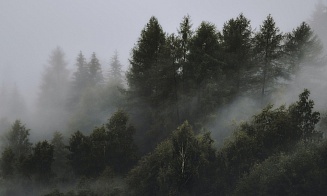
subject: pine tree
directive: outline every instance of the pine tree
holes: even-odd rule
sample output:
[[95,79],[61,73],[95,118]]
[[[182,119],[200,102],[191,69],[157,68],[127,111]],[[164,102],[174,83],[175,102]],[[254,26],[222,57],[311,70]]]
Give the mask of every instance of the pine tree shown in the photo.
[[29,134],[30,130],[25,127],[26,126],[22,124],[20,120],[16,120],[12,125],[10,130],[8,133],[6,138],[7,142],[7,147],[9,147],[13,152],[17,158],[28,155],[31,151],[32,143],[30,143],[29,138]]
[[186,17],[185,15],[180,25],[180,26],[178,30],[178,38],[180,41],[180,47],[181,59],[178,61],[180,62],[184,62],[184,64],[187,60],[187,56],[189,52],[190,48],[190,40],[192,39],[193,33],[192,29],[191,19],[189,15],[187,15]]
[[90,62],[88,64],[90,80],[91,86],[94,86],[103,84],[104,79],[102,73],[101,65],[95,53],[93,51]]
[[76,72],[72,75],[74,76],[73,81],[73,87],[74,91],[81,93],[82,93],[85,88],[89,85],[89,72],[87,63],[85,58],[81,51],[76,59],[76,64],[75,64],[77,68]]
[[165,44],[165,35],[158,21],[155,17],[151,17],[145,28],[142,30],[141,35],[136,46],[132,49],[132,56],[130,60],[131,67],[127,75],[128,82],[131,93],[132,92],[143,99],[148,99],[155,95],[159,88],[156,83],[157,75],[155,74],[159,61],[160,54],[163,52],[163,48]]
[[123,85],[123,75],[122,66],[119,60],[118,52],[116,50],[111,60],[110,66],[109,77],[109,85],[115,86],[118,87],[122,87]]
[[42,78],[40,90],[40,93],[38,97],[38,122],[43,130],[43,131],[48,130],[64,129],[65,127],[68,112],[66,106],[68,99],[68,92],[70,84],[69,77],[69,73],[65,59],[63,51],[58,47],[51,53],[48,64]]
[[254,39],[255,43],[255,51],[258,62],[259,67],[260,67],[258,75],[260,75],[261,79],[261,94],[262,100],[267,92],[269,84],[274,83],[275,79],[283,75],[283,68],[280,61],[282,54],[282,42],[283,36],[280,32],[279,28],[276,25],[274,20],[271,15],[268,15],[266,19],[260,27],[260,31],[256,34]]
[[290,33],[286,34],[285,52],[287,53],[286,59],[286,63],[290,63],[290,68],[291,74],[295,74],[298,71],[300,71],[301,67],[307,66],[311,66],[319,64],[322,58],[322,48],[323,50],[322,44],[318,38],[308,24],[303,21],[300,26],[295,29]]
[[234,95],[241,93],[241,90],[246,90],[247,83],[250,78],[247,72],[251,63],[252,57],[252,30],[250,25],[250,21],[241,14],[235,19],[231,19],[225,23],[222,31],[220,35],[220,39],[222,43],[222,50],[224,58],[223,59],[226,64],[224,66],[224,71],[227,75],[227,80],[231,82],[232,91]]

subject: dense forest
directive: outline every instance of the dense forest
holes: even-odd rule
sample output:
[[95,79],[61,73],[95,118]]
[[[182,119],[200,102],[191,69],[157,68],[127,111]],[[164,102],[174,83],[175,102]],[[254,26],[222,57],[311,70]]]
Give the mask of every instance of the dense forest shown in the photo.
[[[291,105],[273,105],[279,94],[289,90],[301,73],[308,69],[320,69],[326,66],[323,37],[327,32],[317,28],[327,20],[326,6],[320,6],[326,9],[317,9],[311,21],[301,23],[290,32],[282,33],[270,14],[264,19],[259,29],[253,30],[249,19],[242,14],[225,22],[220,31],[213,23],[203,22],[193,29],[191,16],[184,16],[176,33],[169,34],[164,31],[156,17],[151,17],[145,26],[131,51],[128,70],[125,74],[117,51],[112,57],[109,70],[104,70],[95,52],[88,58],[81,52],[77,55],[73,74],[67,67],[64,51],[59,46],[50,54],[47,66],[42,76],[36,109],[32,114],[24,105],[24,99],[15,86],[11,91],[2,86],[0,93],[2,101],[0,128],[1,134],[0,195],[45,195],[49,196],[92,195],[327,195],[327,141],[324,136],[327,128],[326,108],[316,109],[314,102],[310,97],[310,89],[303,89]],[[238,106],[234,113],[247,113],[243,119],[225,118],[237,100],[252,100]],[[29,124],[46,139],[37,140]]]

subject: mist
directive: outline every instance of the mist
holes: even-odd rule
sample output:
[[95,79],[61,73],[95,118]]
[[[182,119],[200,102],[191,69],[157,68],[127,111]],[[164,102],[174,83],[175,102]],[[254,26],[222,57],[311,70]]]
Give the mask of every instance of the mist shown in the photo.
[[[0,22],[6,27],[0,32],[3,42],[0,47],[0,139],[1,153],[6,153],[10,133],[18,119],[24,128],[29,130],[28,148],[33,150],[29,152],[36,160],[37,144],[47,146],[40,141],[48,141],[54,148],[53,154],[57,153],[54,141],[56,134],[60,133],[60,143],[63,147],[59,158],[54,156],[54,161],[62,159],[64,163],[53,163],[57,167],[63,167],[47,177],[51,179],[48,184],[43,184],[41,174],[25,174],[15,170],[13,179],[0,183],[0,193],[5,186],[15,187],[15,182],[22,184],[13,193],[22,194],[57,194],[62,192],[75,194],[92,193],[100,195],[105,192],[115,195],[128,195],[131,178],[125,176],[137,174],[137,160],[151,157],[148,153],[168,146],[175,129],[188,120],[197,135],[209,131],[216,149],[222,149],[226,140],[233,138],[233,134],[242,123],[249,121],[265,107],[271,103],[276,108],[282,105],[288,106],[298,100],[299,95],[305,89],[309,89],[311,98],[314,102],[314,109],[322,114],[327,111],[327,54],[326,11],[327,1],[297,1],[299,0],[265,2],[257,0],[242,2],[236,0],[224,1],[189,2],[185,0],[177,2],[170,1],[154,2],[147,0],[141,3],[128,1],[116,2],[98,0],[94,2],[80,1],[39,1],[29,2],[14,0],[0,3]],[[241,13],[249,20],[254,36],[259,32],[263,22],[270,13],[283,36],[291,32],[304,21],[310,26],[323,47],[319,54],[313,54],[317,59],[316,63],[305,58],[299,65],[298,69],[292,73],[288,79],[280,78],[274,79],[274,86],[264,96],[260,96],[260,87],[233,94],[234,88],[225,87],[232,84],[226,78],[231,75],[215,72],[217,78],[222,78],[219,84],[212,85],[204,79],[194,88],[192,82],[181,85],[185,80],[179,67],[173,75],[166,74],[171,70],[163,66],[158,72],[165,76],[162,80],[150,78],[161,87],[168,87],[162,92],[156,88],[138,92],[140,82],[133,84],[133,66],[138,65],[136,54],[148,21],[153,16],[157,18],[168,41],[178,39],[179,27],[184,16],[190,15],[192,35],[197,34],[201,25],[214,26],[217,33],[217,39],[221,39],[223,26],[231,19],[238,17]],[[115,168],[115,163],[100,162],[108,149],[115,149],[116,141],[101,141],[102,134],[110,134],[117,127],[124,129],[132,139],[125,141],[134,148],[122,157],[120,149],[109,158],[131,158],[124,171]],[[72,146],[79,136],[86,150],[92,149],[99,153],[100,166],[94,166],[90,163],[94,168],[101,167],[102,170],[94,174],[80,174],[77,169],[71,168],[73,151]],[[185,55],[183,60],[172,57],[159,61],[159,65],[169,62],[186,64]],[[120,123],[126,123],[121,126],[110,126],[116,114],[122,115]],[[215,103],[203,103],[208,99]],[[165,84],[166,77],[172,80]],[[169,97],[161,102],[160,97]],[[220,57],[211,62],[218,63]],[[286,56],[282,63],[289,61]],[[104,145],[94,147],[94,143]],[[206,95],[207,90],[214,93]],[[211,61],[204,58],[201,62]],[[10,194],[12,190],[8,189],[6,193]],[[210,97],[216,95],[217,99]]]

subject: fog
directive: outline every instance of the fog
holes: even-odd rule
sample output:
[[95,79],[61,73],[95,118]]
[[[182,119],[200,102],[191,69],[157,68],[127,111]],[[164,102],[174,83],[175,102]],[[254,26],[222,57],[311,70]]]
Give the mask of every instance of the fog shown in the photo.
[[289,31],[301,22],[309,19],[314,9],[315,1],[282,0],[272,1],[263,1],[257,0],[241,1],[237,0],[229,1],[207,1],[203,2],[195,1],[152,1],[148,0],[140,2],[126,0],[122,1],[66,1],[62,0],[54,1],[44,1],[40,0],[30,1],[17,0],[9,1],[1,0],[0,5],[0,21],[3,27],[0,33],[2,42],[0,46],[0,85],[17,85],[30,107],[34,104],[42,74],[50,53],[55,47],[60,46],[66,54],[67,61],[70,69],[74,69],[73,65],[78,52],[82,50],[85,56],[90,56],[92,52],[96,52],[104,69],[108,65],[111,56],[116,49],[119,53],[122,64],[128,67],[128,60],[131,49],[136,42],[141,30],[152,15],[156,16],[165,31],[171,33],[175,31],[184,15],[189,14],[192,18],[194,28],[202,21],[208,21],[217,25],[218,29],[222,28],[223,23],[242,12],[250,19],[253,27],[257,29],[268,13],[271,13],[282,31]]
[[[130,61],[133,47],[137,44],[141,31],[152,16],[156,17],[166,34],[176,33],[182,19],[188,14],[191,18],[194,31],[203,21],[212,22],[220,32],[225,22],[241,13],[250,20],[252,29],[257,32],[269,13],[271,14],[282,33],[289,33],[305,21],[311,26],[323,44],[325,49],[319,58],[326,61],[327,38],[325,29],[327,25],[326,21],[313,21],[315,11],[319,2],[327,5],[327,0],[276,0],[272,1],[253,0],[189,1],[185,0],[175,1],[157,1],[145,0],[141,2],[128,0],[116,1],[97,0],[93,1],[36,0],[32,1],[16,0],[0,0],[0,23],[2,27],[0,31],[1,42],[0,47],[0,138],[4,137],[13,122],[18,118],[29,129],[32,143],[42,140],[51,140],[54,131],[61,131],[66,141],[77,129],[89,136],[94,126],[101,126],[119,108],[124,100],[121,94],[123,88],[128,86],[126,81],[108,77],[113,71],[112,63],[118,65],[116,73],[123,75],[131,66]],[[306,87],[311,93],[310,97],[315,103],[315,109],[323,113],[327,111],[327,67],[324,63],[316,65],[302,63],[292,79],[277,88],[263,101],[249,94],[238,96],[215,110],[201,128],[209,130],[218,147],[222,145],[224,141],[240,123],[248,120],[269,103],[273,104],[277,107],[284,104],[288,105],[298,100],[298,96]],[[102,177],[93,182],[84,182],[93,190],[101,192],[123,190],[127,187],[126,182],[119,176]],[[177,108],[177,116],[193,107],[192,102],[179,103],[176,89],[177,104],[168,107],[162,106],[162,116],[167,117],[161,122],[159,113],[157,126],[173,126],[175,122],[168,122],[176,114],[166,114]],[[76,64],[79,58],[90,64],[94,60],[94,78],[89,80],[95,85],[72,83],[78,77]],[[136,116],[143,110],[151,115],[151,106],[139,100],[139,105],[132,109],[125,106],[134,119],[136,128],[151,129],[152,121],[146,125],[147,116]],[[156,140],[149,145],[146,140],[141,142],[145,134],[152,136],[149,130],[142,130],[141,134],[137,132],[134,138],[140,147],[156,145]],[[70,184],[59,189],[67,191],[77,186]],[[54,69],[56,63],[64,66]],[[45,188],[44,192],[48,193],[49,189]],[[99,62],[102,69],[97,68]],[[191,97],[196,101],[199,97]],[[80,75],[84,71],[80,68]],[[33,189],[29,193],[33,196]],[[66,177],[72,174],[68,172]],[[142,153],[148,152],[143,149]]]

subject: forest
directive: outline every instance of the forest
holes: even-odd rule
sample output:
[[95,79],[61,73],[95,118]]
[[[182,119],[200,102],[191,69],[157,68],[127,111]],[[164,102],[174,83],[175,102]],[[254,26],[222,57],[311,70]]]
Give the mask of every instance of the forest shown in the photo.
[[[176,33],[169,34],[163,30],[157,18],[152,16],[141,31],[139,38],[131,50],[128,69],[125,73],[117,52],[112,56],[109,70],[104,70],[95,52],[88,58],[81,52],[77,55],[73,74],[68,70],[64,50],[57,46],[51,53],[42,77],[36,110],[31,113],[24,105],[24,100],[18,89],[0,89],[1,105],[0,118],[1,143],[0,176],[0,195],[84,196],[89,195],[327,195],[327,141],[325,137],[327,126],[327,108],[316,108],[309,89],[303,88],[292,103],[276,104],[280,94],[286,93],[298,80],[299,74],[311,70],[322,70],[327,64],[323,34],[319,25],[325,24],[327,13],[318,9],[310,22],[302,22],[290,32],[282,33],[271,14],[266,17],[258,29],[252,29],[250,20],[242,14],[225,22],[222,28],[218,29],[215,24],[204,21],[197,27],[193,29],[191,16],[187,15],[181,21]],[[235,116],[243,114],[241,118],[225,118],[232,105],[235,109]],[[248,100],[241,105],[235,104],[238,100]]]

